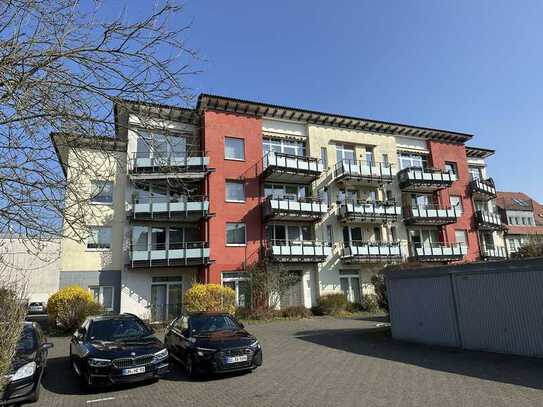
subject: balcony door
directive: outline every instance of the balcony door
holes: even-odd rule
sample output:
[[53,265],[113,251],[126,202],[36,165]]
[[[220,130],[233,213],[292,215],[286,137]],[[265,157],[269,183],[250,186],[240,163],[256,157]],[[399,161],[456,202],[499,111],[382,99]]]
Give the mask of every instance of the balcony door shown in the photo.
[[360,303],[361,301],[360,278],[356,275],[351,276],[345,275],[340,275],[340,288],[342,292],[347,298],[348,301],[352,303]]
[[359,245],[366,240],[366,231],[360,227],[352,227],[344,226],[343,229],[343,239],[346,246],[354,246]]
[[158,133],[143,133],[138,136],[137,143],[137,156],[140,158],[152,158],[160,160],[168,160],[172,157],[181,158],[185,158],[187,155],[187,138],[183,135],[177,135],[175,136]]
[[311,230],[309,226],[290,225],[276,224],[272,224],[267,226],[267,234],[268,240],[272,241],[274,245],[293,244],[297,245],[302,243],[302,241],[312,241]]
[[181,277],[153,277],[153,281],[151,285],[151,301],[150,305],[151,311],[151,319],[154,321],[170,321],[182,313],[182,300],[183,286]]
[[426,247],[430,248],[440,243],[439,238],[439,231],[434,229],[418,229],[416,230],[410,230],[409,234],[410,234],[411,241],[412,245],[416,248]]
[[263,138],[263,149],[264,155],[270,152],[275,152],[287,154],[297,156],[305,156],[305,145],[303,142],[299,141],[281,139],[267,138]]
[[356,161],[355,149],[354,146],[345,145],[341,144],[336,144],[336,162],[338,163],[343,161],[354,162]]
[[296,282],[288,287],[280,296],[280,304],[281,308],[284,308],[292,306],[297,306],[304,305],[303,295],[302,272],[300,271],[290,271],[289,273],[293,274],[296,278]]

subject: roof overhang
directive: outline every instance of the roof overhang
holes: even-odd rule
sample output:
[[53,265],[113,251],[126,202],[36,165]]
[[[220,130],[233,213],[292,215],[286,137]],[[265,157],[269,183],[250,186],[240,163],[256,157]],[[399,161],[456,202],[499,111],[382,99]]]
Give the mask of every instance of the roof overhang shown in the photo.
[[495,154],[495,150],[476,147],[472,147],[466,146],[466,151],[467,157],[474,158],[485,158],[485,159]]
[[413,137],[453,143],[464,143],[472,138],[471,134],[407,125],[328,113],[251,101],[207,94],[201,94],[198,99],[197,110],[201,112],[207,110],[223,111],[252,116],[297,121],[312,124],[350,129],[396,135]]

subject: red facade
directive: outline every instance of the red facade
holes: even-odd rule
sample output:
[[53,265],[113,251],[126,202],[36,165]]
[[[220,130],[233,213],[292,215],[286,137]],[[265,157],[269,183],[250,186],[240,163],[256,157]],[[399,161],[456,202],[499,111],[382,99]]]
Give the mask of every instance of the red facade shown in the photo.
[[[240,271],[245,269],[245,265],[256,261],[260,253],[261,242],[262,220],[260,204],[261,188],[256,165],[262,157],[262,125],[260,119],[237,114],[212,111],[204,111],[202,119],[204,148],[210,159],[210,164],[214,171],[209,176],[207,191],[210,201],[210,213],[214,215],[209,221],[209,244],[214,262],[210,265],[204,278],[207,283],[221,283],[221,273],[227,271]],[[247,246],[232,247],[226,245],[226,226],[228,222],[237,223],[245,223],[247,232]],[[245,180],[245,203],[225,202],[225,180]],[[245,157],[243,161],[225,159],[225,137],[244,139],[244,153]]]

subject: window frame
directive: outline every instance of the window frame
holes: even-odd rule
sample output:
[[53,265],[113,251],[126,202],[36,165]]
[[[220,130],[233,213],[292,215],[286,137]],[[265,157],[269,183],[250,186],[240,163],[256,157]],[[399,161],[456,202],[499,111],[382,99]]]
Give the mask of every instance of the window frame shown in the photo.
[[[113,312],[115,305],[115,288],[114,286],[104,285],[90,285],[89,287],[88,285],[88,290],[92,293],[93,297],[93,299],[97,302],[103,307],[105,311]],[[105,288],[110,288],[111,290],[111,306],[110,308],[106,308],[103,303],[104,291]],[[96,301],[95,297],[95,293],[94,289],[98,289],[98,301]]]
[[[95,205],[103,205],[112,206],[114,199],[114,182],[110,180],[92,179],[90,182],[90,204]],[[111,201],[98,201],[94,199],[100,195],[100,193],[94,194],[95,188],[95,183],[102,183],[102,187],[100,188],[100,192],[101,192],[105,189],[104,184],[108,184],[111,185]]]
[[[227,180],[229,179],[225,180],[225,202],[234,203],[245,203],[246,201],[245,181],[231,180]],[[229,199],[228,194],[228,188],[229,184],[231,185],[235,184],[236,185],[241,185],[242,194],[244,198],[240,200],[236,199]]]
[[[90,233],[86,240],[85,245],[86,251],[111,251],[112,247],[112,242],[113,238],[112,233],[112,226],[89,226]],[[109,235],[110,239],[108,247],[101,247],[99,241],[99,234],[101,229],[109,230]],[[97,230],[97,238],[95,243],[98,247],[89,247],[89,244],[91,244],[91,239],[93,239],[92,233]]]
[[[455,242],[458,244],[462,245],[462,244],[467,248],[469,248],[469,238],[468,233],[466,229],[455,229]],[[460,232],[463,233],[465,239],[465,243],[458,241],[458,235],[456,235]]]
[[[458,195],[450,195],[449,198],[449,203],[451,206],[451,208],[456,208],[456,212],[459,214],[463,214],[464,212],[462,197]],[[452,199],[454,198],[458,198],[458,205],[453,205]]]
[[[229,247],[245,247],[247,244],[247,228],[246,223],[242,222],[226,222],[225,229],[225,245]],[[244,243],[229,243],[228,240],[228,227],[234,225],[243,225],[244,231]]]
[[[458,178],[458,166],[456,162],[450,161],[446,161],[444,164],[444,171],[453,174]],[[447,170],[447,166],[451,168],[451,170]]]
[[[245,150],[245,138],[225,136],[224,141],[224,158],[225,160],[238,161],[245,161],[245,155],[246,157]],[[227,156],[227,141],[229,141],[230,140],[240,142],[241,142],[242,146],[242,158],[230,157]]]

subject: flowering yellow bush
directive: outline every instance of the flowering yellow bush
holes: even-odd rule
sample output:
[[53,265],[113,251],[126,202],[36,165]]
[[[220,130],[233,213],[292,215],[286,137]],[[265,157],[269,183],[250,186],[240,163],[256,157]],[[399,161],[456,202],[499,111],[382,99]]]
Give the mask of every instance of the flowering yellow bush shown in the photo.
[[49,298],[47,305],[47,310],[49,315],[49,319],[55,324],[67,330],[76,330],[87,316],[92,315],[99,314],[102,310],[101,306],[93,300],[91,292],[77,285],[63,287]]
[[218,284],[196,284],[185,293],[185,309],[189,312],[225,312],[231,314],[235,314],[235,291],[228,287],[224,287]]

